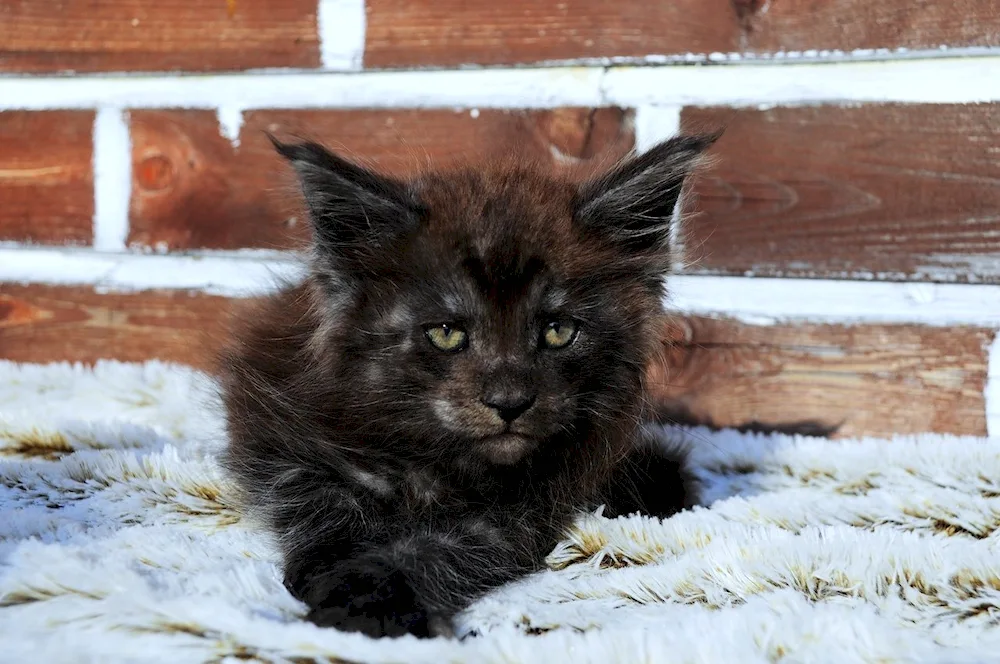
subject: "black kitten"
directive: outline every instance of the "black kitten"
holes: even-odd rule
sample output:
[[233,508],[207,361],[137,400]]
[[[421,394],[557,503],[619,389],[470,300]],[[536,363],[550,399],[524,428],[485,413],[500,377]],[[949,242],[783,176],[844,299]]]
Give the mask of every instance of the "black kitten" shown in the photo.
[[670,266],[671,217],[686,176],[715,137],[677,137],[579,186],[563,176],[525,165],[430,174],[405,182],[378,175],[311,144],[275,144],[298,172],[314,228],[310,277],[268,299],[250,314],[222,361],[231,442],[227,463],[245,491],[249,507],[263,514],[283,545],[286,586],[309,606],[312,622],[377,635],[446,633],[451,618],[480,594],[539,568],[577,511],[606,503],[612,515],[639,511],[666,516],[686,506],[691,489],[679,460],[643,435],[643,370],[661,345],[663,278]]

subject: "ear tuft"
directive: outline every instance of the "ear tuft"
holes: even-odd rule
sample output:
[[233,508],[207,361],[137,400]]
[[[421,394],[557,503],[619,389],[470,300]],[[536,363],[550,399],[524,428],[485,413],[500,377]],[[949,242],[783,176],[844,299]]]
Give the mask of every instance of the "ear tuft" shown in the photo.
[[314,244],[327,253],[340,258],[356,258],[373,248],[377,248],[416,224],[419,205],[417,198],[402,182],[375,172],[344,159],[315,142],[283,143],[268,132],[267,136],[278,153],[287,159],[296,172],[309,213],[314,233]]
[[575,214],[577,223],[587,230],[595,232],[631,252],[661,254],[670,249],[670,232],[675,208],[687,178],[703,158],[704,153],[721,135],[721,131],[711,134],[677,136],[660,143],[643,153],[628,158],[606,173],[583,185],[577,195]]

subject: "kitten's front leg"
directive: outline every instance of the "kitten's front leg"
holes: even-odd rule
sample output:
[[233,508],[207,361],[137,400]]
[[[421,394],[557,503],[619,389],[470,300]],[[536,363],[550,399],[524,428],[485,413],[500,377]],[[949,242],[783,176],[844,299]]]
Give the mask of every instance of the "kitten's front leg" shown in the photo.
[[286,571],[286,587],[309,607],[308,620],[320,626],[365,633],[372,637],[399,636],[409,633],[421,637],[434,636],[439,618],[431,614],[416,596],[412,587],[400,570],[388,566],[376,556],[366,555],[361,557],[342,560],[291,560]]
[[364,632],[374,636],[411,633],[426,637],[430,632],[430,617],[417,600],[408,584],[395,568],[374,554],[385,549],[393,539],[393,525],[401,520],[395,505],[374,493],[355,486],[337,473],[322,470],[310,471],[295,467],[292,471],[274,474],[285,481],[270,481],[268,494],[280,508],[273,513],[273,524],[284,546],[284,584],[291,594],[309,607],[308,619],[319,625]]
[[530,541],[514,542],[518,535],[502,532],[477,516],[430,525],[414,525],[381,542],[372,542],[360,547],[349,558],[332,559],[320,549],[289,558],[286,569],[286,583],[292,592],[310,607],[309,620],[319,625],[360,632],[376,637],[410,634],[420,637],[448,634],[452,617],[484,592],[531,572],[537,556],[525,555],[536,546],[529,532],[519,536]]
[[694,478],[685,470],[682,451],[667,448],[652,437],[642,439],[616,467],[610,479],[605,485],[598,498],[605,506],[604,515],[612,517],[638,513],[661,517],[666,517],[692,505],[696,497]]

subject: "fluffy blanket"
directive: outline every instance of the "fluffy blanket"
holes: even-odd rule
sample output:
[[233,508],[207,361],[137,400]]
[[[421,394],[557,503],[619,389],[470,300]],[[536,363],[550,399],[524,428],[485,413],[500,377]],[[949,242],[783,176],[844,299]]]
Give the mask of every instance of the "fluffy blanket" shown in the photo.
[[213,460],[223,435],[212,382],[197,372],[165,364],[23,365],[0,362],[0,660],[13,662],[126,661],[542,662],[763,661],[803,662],[996,661],[1000,654],[1000,440],[961,439],[934,435],[898,439],[837,441],[682,431],[693,448],[695,470],[708,485],[707,506],[662,521],[638,516],[613,520],[586,514],[548,556],[548,570],[484,597],[459,618],[460,639],[378,641],[302,623],[303,607],[282,588],[272,541],[235,511],[230,487]]

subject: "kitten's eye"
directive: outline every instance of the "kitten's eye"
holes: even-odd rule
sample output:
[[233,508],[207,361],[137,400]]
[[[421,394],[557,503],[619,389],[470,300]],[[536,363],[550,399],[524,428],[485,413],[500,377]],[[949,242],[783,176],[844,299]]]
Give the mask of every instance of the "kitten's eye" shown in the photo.
[[564,348],[574,342],[577,336],[578,329],[576,323],[571,320],[567,319],[565,320],[553,320],[546,324],[542,331],[542,343],[546,348],[553,349]]
[[446,324],[432,325],[425,328],[425,333],[428,339],[433,346],[442,351],[449,352],[457,352],[463,350],[467,345],[468,335],[463,329]]

